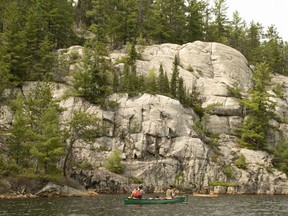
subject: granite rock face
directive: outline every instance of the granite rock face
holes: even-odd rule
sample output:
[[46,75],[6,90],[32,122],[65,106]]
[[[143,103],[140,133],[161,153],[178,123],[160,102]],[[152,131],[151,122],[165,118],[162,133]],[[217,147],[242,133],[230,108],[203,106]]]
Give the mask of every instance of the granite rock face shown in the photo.
[[[69,85],[59,84],[53,84],[54,97],[58,99],[61,107],[65,108],[61,115],[62,123],[66,122],[71,118],[73,111],[78,110],[96,114],[107,127],[107,132],[104,137],[100,137],[93,143],[85,143],[78,141],[74,149],[73,155],[77,161],[88,161],[95,169],[87,171],[75,171],[74,177],[84,184],[89,179],[88,187],[92,187],[102,192],[130,192],[133,186],[131,178],[142,179],[145,189],[150,192],[161,192],[171,184],[176,184],[187,190],[200,191],[213,182],[223,182],[230,183],[230,186],[209,187],[215,192],[221,193],[278,194],[288,194],[288,184],[286,175],[275,169],[271,164],[272,156],[265,152],[239,148],[235,137],[229,135],[242,120],[242,110],[238,99],[230,95],[227,86],[239,88],[244,95],[251,86],[252,71],[245,57],[236,50],[221,44],[196,41],[197,42],[182,45],[166,44],[149,46],[141,51],[142,59],[137,61],[137,72],[144,74],[153,69],[157,73],[161,64],[170,78],[174,59],[177,55],[181,61],[179,71],[184,80],[187,90],[199,92],[204,107],[215,105],[210,113],[209,120],[207,127],[209,131],[219,135],[219,143],[217,147],[209,145],[206,139],[196,132],[193,127],[195,121],[199,118],[193,109],[183,107],[178,101],[165,96],[144,94],[130,99],[126,94],[111,95],[110,99],[118,103],[118,108],[111,110],[104,110],[77,97],[64,97],[66,91],[70,89]],[[103,166],[106,160],[115,148],[121,149],[126,172],[122,175],[118,175],[107,171]],[[13,114],[9,111],[9,107],[1,106],[0,127],[10,128]],[[277,98],[277,115],[285,117],[287,110],[287,104],[288,88],[282,99]],[[126,54],[122,52],[114,52],[109,56],[116,67],[121,69],[122,65],[116,62]],[[238,168],[234,162],[241,156],[245,156],[247,165],[245,169]],[[272,80],[275,85],[279,83],[284,86],[287,78],[275,75]],[[78,52],[82,56],[83,50],[77,46],[61,52],[67,55],[71,52]],[[24,95],[33,87],[34,83],[26,83],[22,90]],[[288,126],[283,123],[274,123],[284,132],[288,131]],[[277,138],[277,133],[271,140],[271,145],[275,145]],[[75,67],[71,66],[71,74]]]

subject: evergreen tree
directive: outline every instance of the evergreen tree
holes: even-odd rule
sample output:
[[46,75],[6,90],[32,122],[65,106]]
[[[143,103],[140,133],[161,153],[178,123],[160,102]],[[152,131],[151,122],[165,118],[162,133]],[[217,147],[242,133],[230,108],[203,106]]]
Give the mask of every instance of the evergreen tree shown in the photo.
[[253,88],[250,90],[248,98],[241,100],[241,104],[247,109],[248,113],[242,126],[238,130],[240,137],[239,141],[241,145],[246,147],[258,149],[265,149],[266,145],[267,132],[271,128],[269,125],[269,121],[273,116],[273,112],[275,108],[275,103],[269,99],[270,95],[268,92],[268,88],[270,84],[271,80],[270,74],[271,74],[269,66],[267,63],[259,63],[256,68],[253,75]]
[[147,42],[149,39],[148,37],[149,33],[149,29],[148,25],[149,25],[148,21],[152,3],[153,3],[153,0],[138,0],[138,9],[137,24],[137,28],[136,26],[137,32],[137,44],[143,43],[141,41],[141,40],[146,39]]
[[288,56],[288,42],[284,42],[282,40],[280,44],[281,52],[281,62],[282,68],[281,73],[287,75],[288,73],[288,60],[287,62]]
[[163,66],[161,63],[159,70],[159,75],[157,81],[158,90],[159,94],[167,95],[171,95],[170,94],[169,79],[168,79],[166,71],[164,74]]
[[186,37],[185,33],[186,19],[185,13],[186,11],[186,7],[184,1],[185,0],[165,0],[164,3],[164,12],[167,18],[167,25],[170,33],[169,38],[170,43],[183,44],[185,41],[185,37]]
[[177,91],[178,99],[181,104],[185,106],[187,106],[187,101],[186,90],[184,85],[184,81],[182,77],[180,77],[179,80],[178,88]]
[[110,86],[112,73],[111,72],[111,64],[109,60],[105,57],[106,52],[105,45],[98,41],[94,41],[93,39],[87,43],[86,47],[84,50],[84,57],[77,71],[73,75],[73,81],[72,79],[73,87],[76,89],[80,96],[82,96],[89,101],[93,103],[105,105],[104,104],[106,97],[110,94],[112,90]]
[[261,45],[261,51],[263,58],[269,65],[273,72],[280,73],[282,73],[282,60],[280,43],[281,41],[275,26],[273,25],[268,27],[266,34],[264,34],[266,40],[263,41]]
[[87,28],[92,25],[91,17],[89,16],[87,16],[88,11],[93,7],[92,4],[92,0],[76,0],[78,1],[74,1],[74,10],[75,18],[74,18],[77,28],[81,30],[83,28]]
[[211,25],[210,28],[212,28],[212,31],[210,31],[210,38],[213,41],[222,43],[227,44],[227,40],[229,32],[228,31],[228,24],[227,11],[228,7],[226,5],[226,0],[214,0],[214,8],[212,9],[212,13],[214,16],[214,20]]
[[41,83],[36,85],[34,89],[30,93],[28,97],[25,102],[25,112],[28,113],[28,118],[29,128],[32,132],[30,135],[29,142],[27,143],[29,150],[30,156],[34,161],[34,171],[37,173],[40,169],[44,171],[44,173],[55,170],[58,161],[63,154],[64,141],[61,134],[59,117],[60,109],[56,103],[53,99],[52,95],[51,88],[48,83]]
[[288,144],[287,139],[286,139],[282,137],[282,138],[275,148],[274,147],[273,152],[274,156],[272,160],[272,164],[276,167],[282,172],[284,172],[287,176],[288,172]]
[[110,37],[113,41],[114,46],[116,47],[127,44],[127,42],[135,42],[137,37],[138,9],[138,0],[120,0],[118,1],[112,1],[111,7],[112,6],[113,6],[110,17],[111,29]]
[[66,151],[63,164],[63,175],[66,176],[67,174],[67,170],[68,162],[72,159],[71,156],[73,148],[77,140],[83,140],[87,142],[91,142],[92,141],[96,138],[101,135],[102,132],[100,127],[99,120],[95,115],[88,114],[84,112],[80,111],[73,112],[73,116],[69,122],[67,123],[65,131],[65,135],[67,139],[67,144]]
[[[3,62],[1,62],[1,57],[0,58],[0,99],[1,99],[3,95],[2,94],[5,89],[12,86],[11,82],[12,78],[12,74],[10,74],[8,69],[7,68],[7,64]],[[0,55],[1,55],[1,51],[0,51]],[[1,50],[1,47],[0,49]]]
[[7,142],[10,159],[14,160],[16,164],[25,168],[34,167],[34,172],[43,171],[44,174],[55,171],[58,162],[63,154],[64,141],[61,133],[59,115],[60,109],[53,100],[49,85],[44,83],[38,84],[31,91],[28,98],[24,98],[20,96],[13,102],[15,110],[14,120],[11,129]]
[[154,70],[150,70],[148,73],[145,84],[146,88],[145,87],[145,92],[150,93],[148,94],[153,94],[157,93],[158,86],[157,83],[157,78]]
[[169,27],[168,29],[167,21],[167,17],[165,11],[164,4],[165,6],[165,0],[157,0],[152,3],[150,13],[148,19],[149,38],[150,36],[153,42],[154,41],[161,44],[162,43],[169,42],[169,38],[171,34]]
[[52,42],[55,45],[56,49],[62,48],[70,45],[73,35],[73,30],[72,32],[73,24],[73,16],[70,16],[73,14],[73,10],[72,6],[70,2],[66,0],[37,0],[36,3],[38,10],[35,12],[41,13],[42,23],[43,21],[42,27],[45,35],[47,34],[49,38]]
[[246,57],[251,64],[256,64],[262,62],[263,60],[261,57],[261,44],[262,32],[263,28],[261,24],[260,23],[256,23],[252,21],[249,26],[247,30],[246,37],[245,47],[243,50],[243,55],[246,56]]
[[28,127],[29,123],[27,114],[25,113],[24,102],[24,97],[19,95],[13,102],[12,100],[12,106],[14,110],[13,123],[7,141],[8,152],[8,156],[10,160],[10,163],[15,163],[24,167],[27,167],[29,160],[28,162],[29,156],[29,149],[27,145],[31,132]]
[[179,81],[179,68],[178,70],[179,62],[179,58],[176,56],[175,56],[173,64],[173,71],[172,73],[170,85],[171,85],[171,95],[174,97],[172,98],[177,98],[177,94]]
[[246,30],[246,23],[242,19],[240,16],[238,11],[236,11],[233,13],[233,17],[231,22],[230,23],[230,30],[229,45],[242,53],[244,50],[245,46],[245,42],[246,34],[245,36]]
[[0,62],[5,65],[5,68],[13,75],[14,81],[20,82],[21,80],[25,80],[25,77],[27,77],[27,53],[25,40],[25,36],[23,31],[23,27],[25,23],[25,15],[23,11],[23,7],[25,10],[25,4],[21,1],[12,0],[8,3],[4,4],[3,11],[2,20],[3,32],[0,36],[1,48],[0,46],[1,51]]
[[204,25],[205,27],[204,18],[204,12],[206,5],[203,1],[193,0],[189,0],[186,8],[187,26],[187,41],[189,42],[193,42],[197,40],[203,40],[204,38]]
[[90,17],[92,22],[89,28],[91,32],[95,35],[93,40],[97,41],[98,43],[107,44],[108,39],[109,27],[109,15],[107,11],[109,2],[110,1],[104,0],[92,0],[92,6],[90,11],[89,9],[86,13],[88,17]]
[[135,96],[144,88],[141,87],[145,86],[145,83],[140,83],[139,78],[138,74],[137,76],[136,66],[137,54],[138,56],[135,46],[135,44],[133,43],[129,51],[129,55],[124,64],[124,75],[122,80],[123,86],[123,90],[127,92],[130,97]]

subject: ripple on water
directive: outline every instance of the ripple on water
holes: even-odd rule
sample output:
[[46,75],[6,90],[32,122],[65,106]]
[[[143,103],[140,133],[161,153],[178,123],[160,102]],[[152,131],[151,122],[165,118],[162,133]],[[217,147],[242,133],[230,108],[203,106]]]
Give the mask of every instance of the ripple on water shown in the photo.
[[137,215],[146,216],[189,216],[193,215],[202,216],[229,216],[233,215],[242,216],[250,216],[269,215],[286,216],[288,211],[288,196],[269,196],[223,195],[214,198],[206,197],[197,197],[189,196],[188,204],[147,205],[139,206],[125,206],[123,203],[123,199],[128,195],[101,195],[97,197],[90,197],[82,198],[78,197],[72,198],[64,198],[50,199],[46,198],[42,199],[26,199],[4,200],[0,200],[0,216],[47,216],[82,216],[105,215],[133,216]]

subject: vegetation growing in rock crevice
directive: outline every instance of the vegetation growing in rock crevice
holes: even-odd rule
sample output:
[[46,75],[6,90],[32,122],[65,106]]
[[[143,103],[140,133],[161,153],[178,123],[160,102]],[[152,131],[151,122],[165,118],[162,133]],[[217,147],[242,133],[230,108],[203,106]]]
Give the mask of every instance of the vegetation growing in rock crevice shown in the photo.
[[239,142],[241,146],[250,148],[255,149],[268,149],[266,144],[267,140],[267,135],[269,130],[273,129],[269,121],[275,116],[273,112],[275,109],[275,102],[271,101],[270,96],[271,96],[268,92],[268,88],[270,85],[271,75],[271,71],[267,63],[260,63],[256,68],[253,74],[253,87],[250,89],[249,94],[245,99],[242,99],[240,103],[244,106],[247,111],[247,115],[243,123],[237,130],[239,138]]
[[110,171],[119,174],[123,174],[123,173],[125,170],[125,168],[123,164],[122,163],[123,158],[122,157],[121,153],[119,149],[114,149],[113,151],[113,155],[107,158],[107,160],[105,164],[105,167]]

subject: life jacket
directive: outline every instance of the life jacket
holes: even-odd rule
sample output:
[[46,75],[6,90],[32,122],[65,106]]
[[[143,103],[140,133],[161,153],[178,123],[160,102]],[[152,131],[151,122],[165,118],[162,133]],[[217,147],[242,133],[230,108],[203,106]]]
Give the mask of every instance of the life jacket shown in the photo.
[[138,189],[135,189],[132,194],[132,197],[136,198],[140,198],[141,197],[140,192]]

